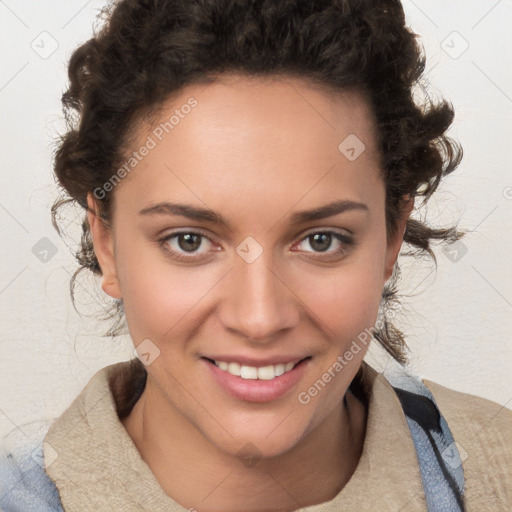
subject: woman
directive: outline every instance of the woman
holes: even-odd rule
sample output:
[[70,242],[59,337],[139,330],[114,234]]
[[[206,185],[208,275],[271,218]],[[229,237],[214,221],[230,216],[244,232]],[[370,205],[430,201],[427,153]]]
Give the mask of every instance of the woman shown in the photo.
[[[44,459],[45,473],[39,472],[39,510],[195,510],[202,511],[319,510],[508,510],[510,506],[510,413],[495,403],[402,374],[385,377],[363,361],[372,336],[401,364],[407,363],[405,338],[390,322],[396,297],[397,258],[403,242],[432,256],[430,241],[454,242],[464,234],[454,228],[436,229],[410,217],[419,196],[428,201],[443,178],[458,166],[463,152],[445,133],[454,117],[448,102],[419,107],[411,96],[425,63],[398,1],[173,1],[122,0],[112,7],[101,31],[75,51],[69,64],[70,87],[62,98],[70,126],[55,157],[55,173],[67,197],[55,204],[53,213],[70,200],[84,207],[83,237],[78,262],[101,277],[102,290],[112,298],[119,326],[124,316],[137,358],[102,369],[49,430],[38,452]],[[4,493],[4,509],[17,511],[17,502]]]

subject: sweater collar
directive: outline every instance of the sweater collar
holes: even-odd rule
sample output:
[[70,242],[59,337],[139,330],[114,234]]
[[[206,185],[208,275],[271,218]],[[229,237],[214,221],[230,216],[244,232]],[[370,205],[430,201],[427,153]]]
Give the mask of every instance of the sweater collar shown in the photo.
[[[185,512],[189,509],[177,503],[163,491],[151,470],[142,458],[119,418],[128,414],[142,391],[145,380],[145,370],[142,364],[136,359],[107,366],[96,373],[66,411],[52,424],[45,437],[43,446],[45,459],[49,464],[45,471],[57,486],[65,512],[82,512],[108,510],[146,510],[154,512]],[[392,509],[421,511],[426,509],[424,493],[415,449],[401,405],[390,383],[367,363],[363,362],[356,378],[368,395],[368,419],[363,451],[355,471],[341,492],[330,501],[300,509],[304,512],[324,512]]]

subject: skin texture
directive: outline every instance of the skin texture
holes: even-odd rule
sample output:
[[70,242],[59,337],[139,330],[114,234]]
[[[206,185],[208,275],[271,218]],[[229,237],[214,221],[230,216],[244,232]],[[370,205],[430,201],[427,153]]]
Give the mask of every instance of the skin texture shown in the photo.
[[[291,510],[331,499],[343,488],[357,466],[364,442],[367,410],[347,389],[366,354],[366,346],[305,406],[296,398],[323,375],[364,329],[375,325],[383,286],[390,277],[403,239],[405,222],[414,204],[409,202],[394,240],[386,241],[385,190],[378,164],[372,114],[363,98],[354,93],[332,95],[295,78],[260,79],[225,75],[211,85],[189,85],[167,103],[160,119],[166,120],[193,95],[199,104],[171,130],[115,189],[112,229],[106,229],[96,215],[88,213],[94,246],[103,273],[102,288],[110,296],[123,299],[130,334],[136,346],[148,338],[160,352],[148,368],[147,387],[123,425],[164,490],[180,504],[200,510]],[[241,354],[258,359],[280,355],[311,356],[300,382],[281,398],[260,404],[231,397],[212,378],[202,355]],[[231,229],[213,223],[169,215],[140,215],[138,211],[165,200],[213,209],[231,222]],[[291,214],[343,199],[366,203],[368,211],[354,210],[296,225],[288,223]],[[203,258],[191,263],[176,261],[165,248],[191,255],[177,236],[162,245],[157,239],[177,229],[207,235],[195,252]],[[345,246],[334,237],[324,253],[309,235],[327,230],[353,236],[354,244]],[[367,149],[352,162],[337,147],[350,134],[356,134]],[[235,250],[250,235],[263,251],[249,264]],[[244,465],[237,454],[244,447],[258,458],[256,465]],[[134,150],[141,146],[152,132],[153,126],[140,131]],[[89,207],[94,208],[93,195],[89,196]]]

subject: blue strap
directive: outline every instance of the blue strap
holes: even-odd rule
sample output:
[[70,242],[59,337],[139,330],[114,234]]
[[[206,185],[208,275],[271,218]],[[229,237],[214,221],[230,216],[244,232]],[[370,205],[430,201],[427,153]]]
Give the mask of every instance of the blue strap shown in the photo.
[[44,470],[44,458],[42,442],[38,442],[33,449],[19,453],[4,450],[0,457],[0,511],[5,512],[64,512],[56,486]]
[[[402,374],[394,376],[384,375],[397,394],[404,411],[417,453],[425,495],[429,512],[464,512],[464,474],[460,455],[452,434],[429,389],[419,380],[410,375]],[[42,442],[31,451],[14,457],[12,453],[2,453],[0,457],[0,509],[4,512],[64,512],[56,486],[44,471]]]
[[422,381],[404,372],[396,375],[385,375],[386,379],[390,382],[398,397],[403,408],[416,450],[424,489],[429,512],[464,512],[464,473],[460,453],[445,419],[440,412],[432,394]]

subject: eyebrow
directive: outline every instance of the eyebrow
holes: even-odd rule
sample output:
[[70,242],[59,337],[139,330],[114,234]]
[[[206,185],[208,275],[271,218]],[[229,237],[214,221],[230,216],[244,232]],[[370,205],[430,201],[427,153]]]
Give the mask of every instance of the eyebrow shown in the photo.
[[[166,202],[162,202],[147,207],[139,211],[139,215],[173,215],[185,217],[192,220],[209,222],[218,224],[232,230],[231,223],[221,215],[209,209],[185,204]],[[290,218],[290,224],[295,225],[329,217],[349,211],[359,210],[369,212],[369,208],[366,204],[349,200],[340,200],[312,209],[295,212]]]

